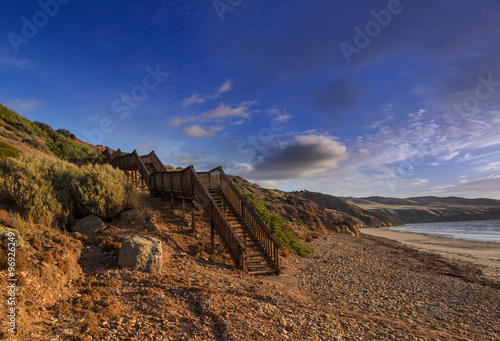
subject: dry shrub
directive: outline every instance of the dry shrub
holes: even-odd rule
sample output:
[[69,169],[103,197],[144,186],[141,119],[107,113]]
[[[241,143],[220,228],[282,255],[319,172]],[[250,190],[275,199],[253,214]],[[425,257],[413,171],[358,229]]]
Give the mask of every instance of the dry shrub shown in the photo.
[[134,207],[137,203],[137,196],[133,186],[126,178],[125,173],[108,165],[87,165],[80,167],[58,159],[47,157],[23,157],[25,158],[0,160],[0,199],[12,200],[26,211],[36,221],[50,227],[54,223],[69,224],[78,216],[94,214],[102,218],[111,218],[125,209]]

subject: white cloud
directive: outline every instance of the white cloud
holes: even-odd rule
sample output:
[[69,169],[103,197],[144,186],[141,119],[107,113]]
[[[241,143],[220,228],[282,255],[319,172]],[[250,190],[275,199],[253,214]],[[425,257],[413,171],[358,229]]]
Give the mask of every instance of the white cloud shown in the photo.
[[185,107],[195,103],[205,103],[207,98],[209,97],[205,96],[199,96],[198,94],[194,94],[188,98],[184,99],[183,103],[182,101],[182,106]]
[[194,116],[190,116],[187,118],[174,117],[171,121],[169,126],[178,127],[186,123],[195,121],[196,119],[196,117]]
[[18,98],[13,99],[8,105],[10,107],[14,110],[17,111],[23,111],[33,109],[42,105],[42,102],[32,97],[26,99]]
[[210,95],[201,95],[203,96],[196,94],[196,93],[187,98],[183,100],[182,105],[184,107],[188,106],[192,104],[200,103],[204,103],[209,99],[214,99],[218,98],[224,93],[231,91],[233,84],[231,80],[227,79],[226,79],[224,83],[216,90],[214,94]]
[[224,83],[216,92],[212,97],[213,98],[217,98],[222,94],[226,92],[228,92],[232,90],[232,85],[233,87],[232,81],[228,79],[226,79]]
[[500,187],[500,173],[494,175],[452,185],[448,185],[436,186],[419,195],[453,196],[474,197],[476,198],[488,196],[492,198],[500,199],[500,194],[498,190]]
[[185,134],[190,137],[199,138],[209,138],[214,136],[216,132],[220,131],[223,129],[222,128],[214,126],[210,127],[211,128],[206,129],[197,124],[195,124],[188,127],[185,127],[182,129]]
[[248,118],[251,114],[249,111],[249,107],[245,105],[241,105],[237,107],[233,107],[225,105],[221,102],[220,105],[215,109],[203,112],[200,117],[206,120],[209,119],[221,119],[234,117],[243,118]]
[[475,170],[479,172],[485,172],[500,171],[500,161],[495,161],[483,166],[476,168]]

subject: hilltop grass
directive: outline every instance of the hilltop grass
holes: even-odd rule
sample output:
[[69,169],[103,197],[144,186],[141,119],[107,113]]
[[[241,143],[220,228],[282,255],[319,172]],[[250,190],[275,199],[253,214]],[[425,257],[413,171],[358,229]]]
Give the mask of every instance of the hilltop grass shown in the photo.
[[99,155],[89,147],[76,142],[76,137],[65,129],[59,129],[56,131],[47,124],[35,121],[33,122],[23,117],[11,110],[0,104],[0,119],[11,126],[15,128],[22,133],[24,137],[23,141],[31,144],[37,148],[42,148],[36,141],[37,136],[45,141],[48,148],[54,155],[62,159],[98,159]]
[[20,156],[21,154],[20,150],[16,148],[5,142],[1,141],[0,142],[0,159],[6,158],[7,157],[11,157],[15,158]]
[[87,165],[79,167],[68,162],[50,157],[23,157],[16,159],[6,159],[0,160],[0,199],[5,199],[13,201],[26,211],[35,221],[49,225],[54,223],[69,224],[77,217],[94,214],[104,219],[113,217],[125,209],[135,207],[137,202],[137,197],[133,187],[122,172],[108,165]]
[[300,242],[299,238],[292,233],[286,226],[284,219],[280,216],[272,214],[263,202],[257,198],[255,194],[241,190],[241,194],[260,218],[270,231],[276,238],[281,245],[287,247],[292,252],[301,256],[307,256],[314,251],[311,247]]

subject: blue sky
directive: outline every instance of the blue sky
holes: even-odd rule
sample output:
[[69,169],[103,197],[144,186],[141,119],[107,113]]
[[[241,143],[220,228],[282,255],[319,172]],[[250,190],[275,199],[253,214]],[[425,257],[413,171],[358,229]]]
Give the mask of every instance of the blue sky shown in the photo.
[[271,1],[249,0],[183,1],[123,1],[44,0],[2,3],[0,26],[0,102],[32,120],[45,122],[56,128],[66,128],[88,142],[147,153],[153,148],[165,163],[177,166],[193,165],[200,171],[222,165],[228,173],[236,174],[267,187],[288,190],[306,189],[342,196],[364,196],[377,195],[403,197],[426,195],[500,198],[500,2],[491,0],[463,1],[392,0],[386,1]]

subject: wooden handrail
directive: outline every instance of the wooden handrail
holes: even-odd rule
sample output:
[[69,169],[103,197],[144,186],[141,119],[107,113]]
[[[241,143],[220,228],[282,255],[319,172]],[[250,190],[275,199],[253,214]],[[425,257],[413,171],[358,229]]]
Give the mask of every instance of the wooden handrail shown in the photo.
[[[244,269],[245,269],[245,254],[246,248],[244,244],[235,232],[208,191],[197,174],[194,170],[193,166],[189,166],[192,183],[194,189],[199,191],[201,193],[197,193],[201,200],[209,203],[210,212],[215,214],[214,224],[223,240],[230,250],[236,264]],[[201,198],[200,196],[204,196],[206,198]],[[224,233],[228,231],[231,233]]]
[[[168,171],[154,152],[142,157],[134,149],[133,153],[112,157],[111,163],[115,167],[140,173],[144,182],[152,194],[162,194],[169,193],[173,204],[173,197],[180,194],[183,200],[190,197],[194,200],[195,196],[199,199],[206,212],[210,214],[211,227],[216,231],[227,248],[236,265],[247,271],[246,261],[247,248],[225,216],[223,210],[215,200],[214,193],[222,195],[223,205],[228,205],[232,207],[234,213],[239,215],[244,223],[240,226],[249,231],[270,257],[269,262],[273,262],[272,267],[279,272],[279,252],[280,244],[246,201],[220,166],[206,172],[197,173],[192,165],[180,171]],[[153,164],[154,168],[147,168],[145,164]]]
[[218,172],[219,186],[226,195],[240,215],[242,216],[248,225],[277,266],[279,269],[279,249],[281,246],[274,236],[260,218],[250,206],[222,169],[222,167],[218,167],[208,172]]

